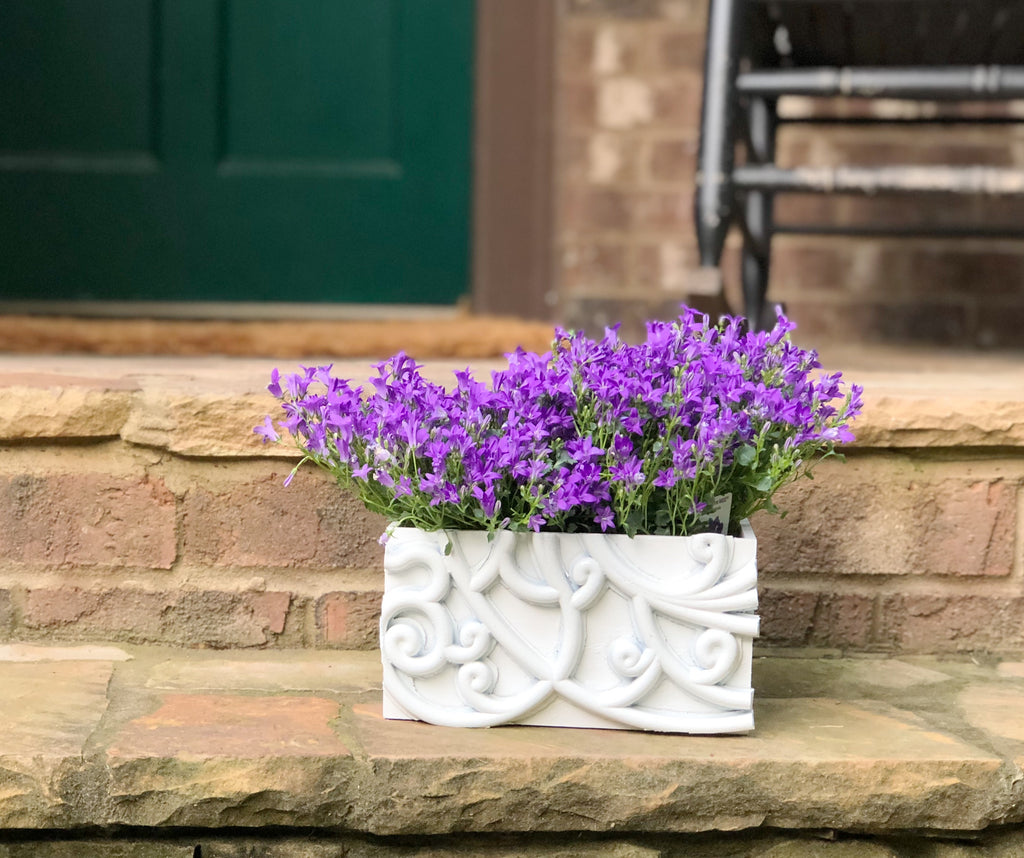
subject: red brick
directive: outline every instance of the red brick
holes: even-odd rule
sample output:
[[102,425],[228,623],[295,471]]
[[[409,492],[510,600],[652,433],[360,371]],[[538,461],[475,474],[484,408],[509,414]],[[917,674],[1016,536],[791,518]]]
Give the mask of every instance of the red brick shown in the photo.
[[597,105],[597,94],[594,84],[589,82],[562,83],[559,88],[561,117],[560,124],[570,129],[590,129],[596,127]]
[[24,629],[45,632],[46,639],[81,640],[106,640],[134,643],[213,647],[262,646],[287,637],[282,643],[301,643],[302,629],[296,629],[289,635],[284,635],[291,610],[301,615],[290,594],[281,592],[240,593],[212,591],[149,592],[125,587],[101,590],[87,590],[76,587],[33,588],[26,593],[22,624]]
[[[637,73],[646,62],[646,48],[642,34],[642,30],[630,22],[606,21],[591,29],[590,44],[584,49],[582,45],[575,47],[576,56],[572,61],[576,70],[595,76],[631,74]],[[587,65],[581,68],[578,62],[586,57]]]
[[812,628],[819,595],[815,593],[805,592],[793,592],[760,586],[758,613],[761,619],[759,642],[771,645],[798,646],[806,645]]
[[775,198],[773,211],[776,222],[780,224],[839,224],[852,222],[848,212],[851,198],[826,195],[780,195]]
[[847,238],[829,240],[788,237],[773,242],[772,275],[773,292],[789,294],[810,292],[845,298],[850,301],[862,302],[895,296],[906,297],[920,292],[913,285],[916,280],[906,245],[898,242]]
[[780,584],[766,583],[762,580],[759,598],[759,614],[761,618],[760,643],[771,646],[808,646],[858,650],[868,648],[873,641],[875,596],[852,593],[825,593],[811,592]]
[[654,36],[653,54],[658,68],[669,71],[690,71],[702,75],[706,40],[704,28],[661,28]]
[[679,316],[679,304],[677,300],[646,300],[639,297],[626,295],[618,298],[604,296],[596,297],[571,296],[563,303],[562,316],[567,328],[582,329],[597,335],[607,326],[619,324],[621,337],[628,342],[638,342],[643,340],[646,334],[646,321],[654,319],[673,319]]
[[565,8],[565,15],[570,18],[649,19],[662,19],[670,14],[675,17],[696,21],[703,21],[706,16],[706,4],[698,0],[569,0]]
[[634,181],[639,169],[640,147],[637,141],[628,134],[612,131],[603,131],[584,135],[573,135],[564,145],[562,180],[570,185],[576,184],[598,186],[615,184],[620,185]]
[[573,22],[562,28],[557,50],[560,72],[564,77],[585,78],[592,74],[597,28],[590,21],[585,24]]
[[1018,299],[1010,303],[985,302],[982,298],[978,298],[979,305],[976,314],[977,319],[974,344],[986,348],[1020,349],[1024,336],[1024,290]]
[[605,242],[581,240],[567,244],[561,251],[561,286],[565,291],[584,293],[612,289],[621,289],[627,281],[627,247],[622,244],[612,244]]
[[695,241],[685,242],[666,241],[658,244],[641,244],[634,249],[633,264],[633,282],[639,287],[643,288],[650,294],[664,294],[668,293],[685,294],[688,278],[699,267],[699,259]]
[[938,294],[983,295],[987,301],[995,296],[1024,296],[1024,252],[989,246],[966,247],[947,243],[915,248],[907,254],[915,282],[923,293],[927,288]]
[[579,186],[566,186],[562,188],[561,201],[561,225],[564,230],[584,230],[618,232],[625,232],[629,227],[631,214],[630,210],[631,202],[629,195],[618,189]]
[[321,641],[328,646],[343,649],[373,650],[377,649],[382,593],[375,591],[337,592],[327,594],[320,599],[317,608],[317,622]]
[[851,457],[847,465],[822,466],[815,481],[801,481],[782,490],[777,497],[778,506],[790,512],[785,519],[761,514],[755,518],[761,568],[768,572],[857,575],[1009,576],[1013,568],[1017,485],[1000,479],[954,478],[930,474],[928,468],[893,457]]
[[101,566],[169,569],[175,561],[176,551],[175,521],[176,499],[161,481],[144,478],[133,480],[96,473],[0,477],[0,555],[5,561],[51,567]]
[[676,76],[670,82],[658,84],[654,89],[654,120],[658,125],[670,126],[675,129],[683,128],[698,129],[700,125],[703,80],[700,72],[691,74]]
[[16,616],[10,590],[0,590],[0,636],[7,637],[10,635],[15,626]]
[[693,192],[688,191],[652,192],[641,192],[629,196],[629,206],[632,226],[638,231],[668,233],[674,237],[693,234],[694,223],[693,216]]
[[682,138],[653,141],[650,146],[648,169],[651,178],[656,181],[675,182],[685,182],[692,185],[695,181],[696,161],[698,142],[695,136]]
[[940,346],[965,345],[973,341],[974,325],[966,303],[938,303],[925,299],[916,302],[908,300],[896,304],[852,298],[843,301],[827,297],[827,290],[820,290],[821,298],[808,294],[793,293],[783,289],[772,289],[769,299],[782,301],[786,304],[788,316],[799,325],[797,340],[807,344],[819,343],[827,339],[849,342],[875,342]]
[[860,650],[868,648],[873,641],[875,606],[875,596],[850,593],[826,593],[820,595],[808,641],[811,646]]
[[890,132],[880,132],[869,127],[859,129],[844,127],[833,130],[816,126],[813,134],[803,127],[784,128],[777,141],[777,159],[781,166],[861,166],[884,165],[986,166],[1003,167],[1013,166],[1012,140],[988,137],[980,146],[976,138],[958,138],[954,135],[905,132],[895,135]]
[[271,473],[261,479],[215,490],[197,487],[190,490],[184,500],[182,557],[188,562],[223,567],[245,567],[382,568],[383,550],[377,542],[387,523],[379,516],[368,512],[352,494],[339,488],[327,475],[309,470],[301,470],[288,488],[282,485],[284,473]]
[[881,640],[902,652],[915,653],[988,652],[1024,652],[1024,598],[958,594],[903,594],[886,597],[881,602]]
[[589,182],[590,159],[590,143],[591,135],[586,133],[579,133],[566,136],[560,149],[558,174],[559,184],[585,184]]

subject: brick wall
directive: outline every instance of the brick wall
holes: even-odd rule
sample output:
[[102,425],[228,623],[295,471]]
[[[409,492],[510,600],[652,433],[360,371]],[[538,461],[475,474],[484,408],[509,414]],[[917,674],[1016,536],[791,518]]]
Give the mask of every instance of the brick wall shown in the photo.
[[[261,366],[250,386],[232,375],[229,363],[217,390],[204,391],[194,378],[153,378],[134,389],[130,383],[19,375],[15,385],[0,379],[0,641],[107,641],[194,647],[265,647],[376,648],[383,551],[377,540],[386,523],[309,466],[286,488],[281,484],[295,462],[280,448],[264,447],[252,436],[252,426],[276,405],[269,395],[255,392],[270,370]],[[787,517],[758,515],[753,522],[759,541],[762,645],[890,652],[1024,651],[1024,396],[1006,373],[994,379],[975,369],[930,379],[928,390],[907,390],[906,379],[859,373],[869,395],[847,463],[824,462],[811,480],[788,486],[777,498]],[[337,367],[340,374],[358,378],[364,367]]]
[[[567,0],[560,4],[557,129],[559,158],[556,182],[558,220],[557,269],[562,316],[568,324],[594,327],[621,320],[634,330],[645,317],[672,314],[681,300],[688,273],[697,263],[693,221],[693,183],[699,128],[706,0]],[[965,346],[1002,347],[1024,345],[1024,242],[1008,240],[865,239],[781,236],[775,240],[769,296],[785,303],[805,340],[921,342]],[[1024,165],[1024,129],[987,126],[924,127],[923,132],[888,126],[858,128],[784,126],[778,141],[778,162],[784,166],[890,163]],[[892,224],[911,222],[947,224],[966,219],[997,225],[1024,221],[1024,201],[882,198],[779,197],[776,213],[780,221]],[[727,290],[733,306],[739,309],[738,236],[734,231],[723,259]],[[791,98],[783,107],[790,115],[823,108]],[[893,115],[907,106],[888,102],[872,109]]]
[[[86,448],[53,444],[0,449],[0,638],[25,641],[112,641],[198,647],[299,647],[376,648],[383,552],[376,541],[385,524],[315,470],[301,471],[289,488],[281,487],[291,463],[272,459],[197,460],[126,448],[119,441]],[[759,543],[762,644],[896,652],[1024,651],[1024,579],[1021,563],[1024,457],[1000,453],[952,461],[945,452],[867,449],[853,452],[845,464],[824,463],[814,479],[785,489],[778,500],[787,517],[760,515],[753,520]]]

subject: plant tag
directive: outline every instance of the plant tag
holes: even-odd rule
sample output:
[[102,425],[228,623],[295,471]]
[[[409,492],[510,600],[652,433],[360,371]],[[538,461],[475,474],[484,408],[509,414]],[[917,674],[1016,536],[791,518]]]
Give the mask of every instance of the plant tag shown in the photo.
[[732,500],[732,492],[716,497],[713,501],[713,505],[709,509],[707,521],[709,531],[719,533],[728,534]]

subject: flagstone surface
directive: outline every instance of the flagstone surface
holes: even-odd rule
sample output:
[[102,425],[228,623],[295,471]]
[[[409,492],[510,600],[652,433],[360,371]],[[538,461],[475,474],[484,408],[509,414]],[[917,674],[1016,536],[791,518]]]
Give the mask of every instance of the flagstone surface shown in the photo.
[[755,729],[750,735],[710,737],[528,727],[463,730],[381,718],[378,661],[373,653],[227,653],[98,646],[7,650],[0,667],[0,829],[51,833],[92,826],[131,826],[150,831],[305,828],[367,836],[590,835],[630,832],[652,835],[740,831],[838,831],[892,835],[924,831],[975,832],[1024,822],[1024,676],[967,660],[858,658],[757,658]]

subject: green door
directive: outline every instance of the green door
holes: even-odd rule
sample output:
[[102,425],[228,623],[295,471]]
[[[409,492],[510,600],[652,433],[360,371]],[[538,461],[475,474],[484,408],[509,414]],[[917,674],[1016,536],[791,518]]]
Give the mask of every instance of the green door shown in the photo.
[[468,289],[473,0],[0,0],[0,299],[452,303]]

